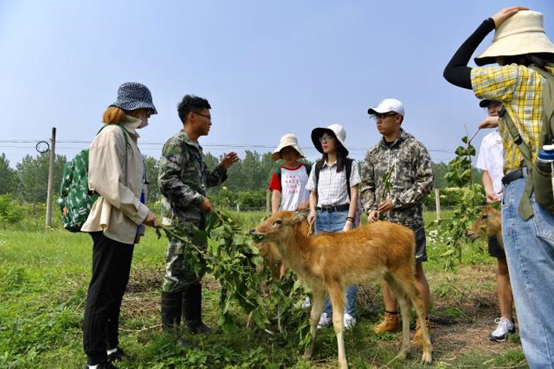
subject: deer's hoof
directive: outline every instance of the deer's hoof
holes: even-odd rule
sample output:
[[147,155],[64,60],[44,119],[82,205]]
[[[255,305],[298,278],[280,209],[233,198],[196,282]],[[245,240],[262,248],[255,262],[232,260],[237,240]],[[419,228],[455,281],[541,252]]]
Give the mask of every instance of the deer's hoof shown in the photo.
[[425,364],[431,364],[432,362],[432,357],[430,352],[423,352],[422,359],[422,363]]

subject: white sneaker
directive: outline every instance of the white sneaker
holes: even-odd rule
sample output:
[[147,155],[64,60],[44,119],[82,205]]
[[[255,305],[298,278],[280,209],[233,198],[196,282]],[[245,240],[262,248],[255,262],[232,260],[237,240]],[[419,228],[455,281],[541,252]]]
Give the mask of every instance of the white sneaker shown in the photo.
[[330,325],[332,321],[332,319],[330,316],[329,318],[326,312],[322,313],[318,324],[317,329],[321,329]]
[[345,312],[343,321],[344,323],[344,329],[348,330],[352,328],[356,325],[357,321],[356,318]]
[[502,342],[506,341],[507,337],[508,337],[509,333],[515,333],[515,327],[511,321],[503,317],[495,319],[495,321],[498,325],[495,331],[492,332],[489,337],[490,341]]
[[306,309],[308,309],[311,305],[311,301],[309,296],[307,296],[303,302],[302,301],[301,308]]

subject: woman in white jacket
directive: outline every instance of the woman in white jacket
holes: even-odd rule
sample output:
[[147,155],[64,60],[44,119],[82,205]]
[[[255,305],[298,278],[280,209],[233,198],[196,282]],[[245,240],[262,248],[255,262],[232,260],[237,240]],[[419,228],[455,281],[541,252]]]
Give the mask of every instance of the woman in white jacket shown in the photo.
[[144,233],[144,225],[156,227],[158,223],[155,214],[145,206],[146,186],[143,158],[137,146],[138,130],[148,125],[148,117],[157,113],[148,87],[138,83],[125,83],[119,87],[117,101],[108,107],[103,116],[103,121],[106,126],[100,131],[91,144],[89,154],[89,189],[96,192],[100,195],[81,230],[90,233],[93,240],[93,255],[92,276],[88,291],[83,326],[83,344],[87,359],[86,368],[115,368],[112,362],[121,359],[125,354],[118,346],[118,323],[122,299],[129,277],[134,245]]

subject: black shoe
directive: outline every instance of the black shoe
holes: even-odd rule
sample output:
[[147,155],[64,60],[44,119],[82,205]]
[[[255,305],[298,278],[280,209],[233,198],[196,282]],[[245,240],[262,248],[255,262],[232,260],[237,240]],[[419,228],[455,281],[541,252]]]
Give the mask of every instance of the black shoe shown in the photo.
[[190,342],[183,338],[179,338],[177,341],[177,346],[181,348],[186,348],[190,347]]
[[111,363],[118,361],[122,361],[125,360],[129,362],[134,362],[135,360],[134,356],[129,355],[122,349],[118,347],[116,352],[107,355],[107,361]]
[[223,330],[219,329],[215,329],[208,326],[203,322],[201,321],[195,324],[193,322],[192,324],[188,322],[189,323],[188,325],[190,333],[194,335],[197,334],[221,334]]

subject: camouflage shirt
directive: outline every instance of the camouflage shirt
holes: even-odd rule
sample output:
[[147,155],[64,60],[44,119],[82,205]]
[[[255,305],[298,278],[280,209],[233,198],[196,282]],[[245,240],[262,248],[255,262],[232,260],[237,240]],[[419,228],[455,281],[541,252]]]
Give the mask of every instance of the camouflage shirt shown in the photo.
[[159,165],[159,175],[158,179],[162,200],[162,223],[168,225],[174,221],[199,223],[203,217],[199,206],[207,195],[207,188],[221,184],[227,177],[226,170],[220,164],[212,171],[207,171],[203,158],[202,147],[197,143],[192,142],[184,130],[182,130],[167,141],[162,150],[162,154]]
[[429,194],[433,186],[433,174],[430,155],[424,146],[410,134],[401,129],[397,140],[387,148],[383,138],[376,146],[369,149],[361,167],[361,198],[364,210],[368,213],[377,209],[379,203],[387,199],[392,199],[393,209],[383,215],[385,220],[404,225],[416,230],[424,225],[422,200]]

